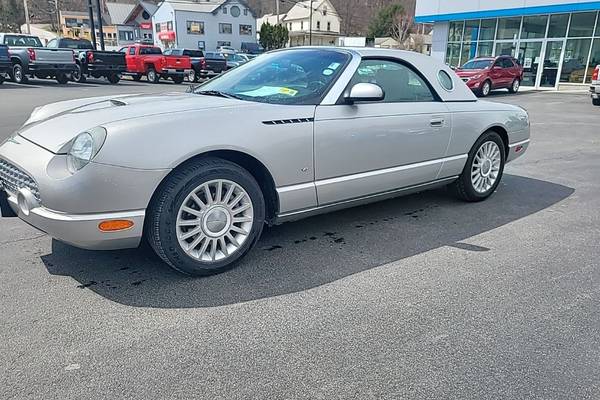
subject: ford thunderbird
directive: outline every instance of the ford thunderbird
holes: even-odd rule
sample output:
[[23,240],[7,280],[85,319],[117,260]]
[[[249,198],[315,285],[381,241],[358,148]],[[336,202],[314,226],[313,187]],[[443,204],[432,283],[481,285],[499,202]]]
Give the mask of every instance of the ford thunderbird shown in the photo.
[[229,269],[255,246],[265,226],[445,185],[460,198],[471,202],[485,200],[498,189],[505,165],[525,153],[530,141],[528,113],[516,106],[479,100],[451,69],[429,57],[415,53],[381,49],[299,48],[270,52],[219,77],[190,89],[188,93],[153,95],[126,95],[72,100],[37,107],[23,126],[0,146],[0,202],[3,216],[15,215],[58,240],[82,248],[97,250],[131,248],[146,240],[167,265],[185,274],[208,275]]

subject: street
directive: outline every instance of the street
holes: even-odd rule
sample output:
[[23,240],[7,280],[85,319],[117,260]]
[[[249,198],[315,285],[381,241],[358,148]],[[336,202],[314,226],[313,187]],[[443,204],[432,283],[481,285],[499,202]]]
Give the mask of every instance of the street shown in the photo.
[[[0,399],[390,399],[413,398],[593,399],[600,393],[600,178],[600,107],[592,107],[588,94],[528,92],[510,96],[503,89],[488,100],[520,105],[530,112],[533,141],[526,155],[507,166],[500,188],[487,202],[465,204],[442,190],[426,192],[266,229],[256,249],[233,271],[207,278],[192,278],[172,272],[148,248],[107,252],[84,251],[62,244],[15,218],[0,220]],[[53,81],[34,80],[30,85],[3,84],[0,88],[0,141],[19,128],[36,106],[67,99],[125,93],[150,93],[185,90],[188,86],[165,83],[154,85],[125,79],[116,87],[101,81],[60,86]]]

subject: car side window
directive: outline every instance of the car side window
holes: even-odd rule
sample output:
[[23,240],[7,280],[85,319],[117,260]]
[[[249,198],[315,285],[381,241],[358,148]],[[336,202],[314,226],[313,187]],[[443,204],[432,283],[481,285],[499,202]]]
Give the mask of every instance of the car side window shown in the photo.
[[135,55],[135,47],[130,47],[129,50],[129,55]]
[[504,66],[503,63],[503,59],[500,59],[498,60],[494,63],[493,68],[495,67],[496,68],[502,68],[503,70]]
[[53,39],[48,42],[46,47],[49,48],[56,48],[57,46],[57,39]]
[[510,68],[515,67],[511,59],[505,58],[504,60],[503,58],[502,64],[504,68]]
[[428,102],[435,101],[435,97],[431,91],[427,83],[410,67],[399,62],[388,60],[368,59],[362,61],[350,83],[350,88],[358,83],[372,83],[381,87],[384,91],[385,95],[384,100],[377,103],[420,102]]

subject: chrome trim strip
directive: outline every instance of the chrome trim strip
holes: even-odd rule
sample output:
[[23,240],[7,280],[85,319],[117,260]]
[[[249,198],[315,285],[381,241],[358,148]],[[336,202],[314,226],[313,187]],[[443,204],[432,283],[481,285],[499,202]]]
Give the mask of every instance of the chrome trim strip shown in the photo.
[[512,148],[521,145],[528,144],[530,141],[530,139],[527,139],[513,144],[509,144],[509,148]]
[[317,181],[315,183],[317,187],[332,184],[350,181],[353,180],[373,177],[381,175],[403,171],[451,161],[465,159],[469,156],[466,154],[454,156],[422,162],[395,167],[351,175],[344,176]]
[[315,183],[313,182],[308,182],[310,183],[306,183],[288,186],[282,187],[276,189],[278,193],[286,193],[301,190],[313,188],[315,187]]
[[278,219],[287,218],[308,213],[311,213],[327,209],[349,204],[356,203],[370,199],[375,199],[379,197],[383,197],[417,189],[441,184],[448,181],[452,181],[457,179],[458,175],[448,177],[432,181],[417,185],[410,186],[402,188],[365,196],[327,204],[320,206],[292,212],[280,214],[277,217]]

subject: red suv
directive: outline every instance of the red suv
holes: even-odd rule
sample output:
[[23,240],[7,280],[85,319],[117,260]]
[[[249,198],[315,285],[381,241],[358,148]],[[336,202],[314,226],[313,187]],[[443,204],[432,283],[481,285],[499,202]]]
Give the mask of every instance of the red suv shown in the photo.
[[521,82],[523,78],[523,68],[516,59],[508,56],[501,56],[496,58],[488,57],[476,58],[469,61],[460,68],[456,69],[457,74],[467,85],[472,90],[479,96],[484,97],[488,95],[492,89],[508,89],[510,93],[515,93],[519,90]]

